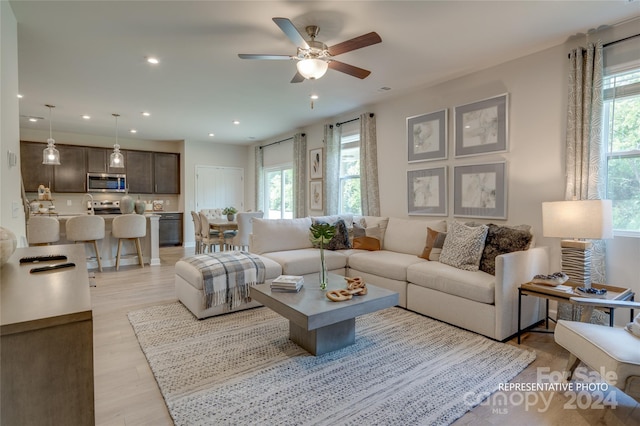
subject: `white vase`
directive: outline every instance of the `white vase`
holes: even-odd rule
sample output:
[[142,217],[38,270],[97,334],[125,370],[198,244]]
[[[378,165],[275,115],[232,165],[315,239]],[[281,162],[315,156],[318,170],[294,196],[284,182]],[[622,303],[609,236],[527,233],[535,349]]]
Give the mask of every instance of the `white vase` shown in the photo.
[[135,206],[135,202],[133,198],[127,194],[121,198],[119,207],[122,214],[130,214],[134,212]]

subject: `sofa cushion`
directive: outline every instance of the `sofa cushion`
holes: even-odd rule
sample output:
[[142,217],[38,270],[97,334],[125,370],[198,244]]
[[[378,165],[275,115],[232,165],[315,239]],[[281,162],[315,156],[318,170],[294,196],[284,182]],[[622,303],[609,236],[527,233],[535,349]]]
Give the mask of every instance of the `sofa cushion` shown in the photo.
[[450,226],[443,247],[440,257],[440,262],[461,269],[471,271],[477,271],[483,251],[488,227],[484,225],[474,227],[470,227],[454,220]]
[[[302,249],[274,252],[270,252],[263,255],[263,256],[273,260],[282,266],[282,274],[293,275],[302,275],[320,272],[320,253],[319,249],[308,248]],[[347,261],[347,256],[341,252],[325,250],[325,263],[329,271],[337,269],[345,268]]]
[[439,260],[443,245],[446,237],[446,233],[437,231],[427,227],[427,234],[425,246],[422,253],[419,257],[426,259],[426,260],[437,261]]
[[421,259],[414,255],[394,252],[385,250],[373,251],[361,252],[353,254],[348,258],[348,264],[350,268],[365,272],[382,277],[402,281],[406,281],[406,276],[407,267],[415,263],[425,262],[427,260]]
[[428,226],[434,230],[446,232],[446,221],[442,220],[433,221],[413,220],[402,219],[391,217],[387,226],[382,247],[386,250],[418,256],[422,253],[425,245],[425,237]]
[[482,303],[493,304],[495,300],[495,277],[482,271],[470,271],[458,269],[440,262],[426,262],[410,265],[407,269],[407,281],[417,285]]
[[262,254],[268,252],[273,252],[309,248],[313,247],[309,238],[309,229],[311,225],[311,219],[308,217],[295,219],[268,219],[254,218],[252,222],[251,252],[257,254]]
[[529,248],[533,236],[528,230],[522,226],[517,227],[501,226],[493,224],[488,224],[488,230],[484,248],[479,266],[481,270],[490,274],[495,275],[495,258],[499,255],[512,252],[525,250]]

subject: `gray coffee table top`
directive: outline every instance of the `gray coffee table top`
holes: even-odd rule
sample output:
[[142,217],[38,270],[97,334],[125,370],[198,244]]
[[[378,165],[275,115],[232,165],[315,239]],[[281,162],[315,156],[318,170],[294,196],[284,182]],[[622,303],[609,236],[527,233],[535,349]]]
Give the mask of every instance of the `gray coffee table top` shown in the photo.
[[[325,297],[325,291],[320,290],[317,278],[305,278],[304,287],[297,293],[271,291],[270,284],[264,284],[251,287],[251,297],[286,318],[300,327],[307,330],[312,330],[334,324],[366,314],[397,305],[399,301],[399,294],[393,291],[367,284],[368,295],[360,296],[354,296],[350,301],[334,302]],[[344,277],[330,273],[327,290],[342,289],[346,288]]]

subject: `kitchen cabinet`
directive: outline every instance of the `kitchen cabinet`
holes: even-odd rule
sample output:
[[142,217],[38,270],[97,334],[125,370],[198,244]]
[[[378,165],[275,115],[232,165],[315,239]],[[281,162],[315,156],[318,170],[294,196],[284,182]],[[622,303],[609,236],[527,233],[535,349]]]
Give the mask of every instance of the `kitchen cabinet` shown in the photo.
[[183,226],[183,213],[159,213],[160,216],[159,221],[159,246],[178,246],[182,244],[183,238],[182,232]]
[[20,147],[20,151],[21,171],[25,192],[37,192],[38,186],[42,184],[50,188],[53,183],[53,169],[55,166],[42,164],[43,152],[47,145],[43,143],[29,142],[21,142]]
[[122,150],[125,157],[125,167],[127,178],[127,184],[131,193],[141,193],[145,194],[154,192],[154,184],[153,180],[154,176],[153,167],[153,153],[146,151],[136,151]]
[[125,174],[125,168],[117,168],[109,166],[110,156],[113,151],[114,150],[110,148],[90,147],[86,147],[87,169],[87,173],[102,173]]
[[171,153],[156,153],[153,154],[154,162],[154,185],[155,193],[160,194],[180,194],[180,179],[179,158],[179,154]]
[[61,145],[56,146],[60,153],[61,165],[54,167],[54,175],[52,191],[59,193],[83,193],[87,192],[86,181],[87,168],[86,167],[85,148],[81,146]]

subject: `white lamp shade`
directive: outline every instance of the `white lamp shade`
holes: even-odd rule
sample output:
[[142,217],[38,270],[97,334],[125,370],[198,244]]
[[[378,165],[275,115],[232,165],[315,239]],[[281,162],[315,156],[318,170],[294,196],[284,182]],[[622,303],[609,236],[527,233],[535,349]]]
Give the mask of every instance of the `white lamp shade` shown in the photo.
[[548,237],[596,239],[606,239],[613,238],[612,213],[612,205],[611,200],[576,200],[572,201],[543,202],[542,207],[543,229],[543,236]]
[[307,79],[317,79],[322,77],[326,72],[328,68],[328,62],[320,59],[305,59],[297,62],[296,66],[298,71],[301,75]]

